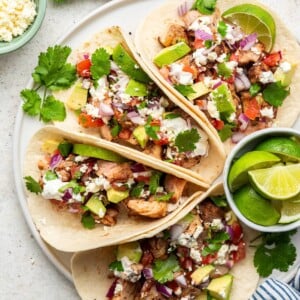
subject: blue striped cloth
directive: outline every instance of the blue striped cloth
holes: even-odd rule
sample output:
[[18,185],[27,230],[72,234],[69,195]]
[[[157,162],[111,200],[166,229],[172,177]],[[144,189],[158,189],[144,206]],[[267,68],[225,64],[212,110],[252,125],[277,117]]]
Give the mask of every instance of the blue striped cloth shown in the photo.
[[295,276],[289,283],[285,283],[281,281],[274,279],[270,278],[266,280],[261,284],[260,284],[255,292],[249,300],[300,300],[300,266]]

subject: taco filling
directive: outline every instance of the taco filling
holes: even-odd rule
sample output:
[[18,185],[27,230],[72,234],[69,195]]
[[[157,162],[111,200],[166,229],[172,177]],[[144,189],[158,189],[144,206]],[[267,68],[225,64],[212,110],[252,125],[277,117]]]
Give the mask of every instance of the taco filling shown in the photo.
[[159,88],[155,85],[130,56],[122,45],[118,44],[114,49],[99,48],[92,53],[86,53],[79,57],[77,63],[78,82],[75,87],[77,94],[66,102],[69,108],[77,110],[79,124],[86,128],[98,128],[100,136],[106,140],[116,142],[139,150],[156,158],[189,168],[199,163],[202,156],[206,156],[208,151],[208,138],[204,131],[199,128],[190,116],[166,98]]
[[245,135],[259,129],[269,127],[274,123],[278,109],[289,94],[289,86],[296,66],[285,59],[281,51],[267,52],[263,43],[259,41],[255,32],[248,35],[237,25],[228,22],[222,18],[218,10],[211,15],[202,15],[193,7],[188,10],[186,5],[182,4],[178,10],[178,19],[181,23],[169,24],[164,35],[158,36],[158,41],[163,47],[162,51],[157,54],[153,60],[165,80],[203,112],[218,132],[223,141],[231,137],[233,142],[237,142]]
[[177,177],[154,170],[139,163],[127,160],[108,150],[88,145],[70,143],[63,140],[51,154],[46,153],[44,158],[39,161],[37,167],[40,171],[38,182],[30,176],[25,177],[27,189],[40,195],[46,200],[50,200],[55,208],[75,214],[81,215],[81,221],[86,228],[93,228],[97,222],[111,227],[116,224],[121,202],[130,215],[137,215],[150,218],[162,218],[175,209],[186,199],[185,195],[186,181]]
[[[230,209],[226,205],[223,197],[213,197],[204,200],[178,223],[152,238],[126,244],[118,245],[116,253],[116,260],[110,263],[109,268],[114,281],[107,293],[106,297],[113,300],[122,299],[178,299],[191,300],[208,294],[207,298],[212,297],[216,299],[229,299],[233,280],[233,276],[228,271],[239,261],[245,258],[246,249],[242,228]],[[216,205],[214,201],[221,200],[222,207]]]

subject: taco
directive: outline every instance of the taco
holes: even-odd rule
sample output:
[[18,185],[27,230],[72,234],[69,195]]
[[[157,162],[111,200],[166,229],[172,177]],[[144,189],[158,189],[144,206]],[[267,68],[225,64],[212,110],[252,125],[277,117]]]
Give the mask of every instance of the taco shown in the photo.
[[81,251],[133,239],[137,236],[161,227],[173,218],[189,203],[196,200],[202,193],[201,187],[187,181],[188,177],[175,171],[171,174],[165,171],[163,167],[158,164],[147,164],[137,156],[136,160],[132,154],[118,150],[116,145],[97,139],[89,139],[84,135],[71,134],[50,126],[42,129],[36,133],[30,142],[24,162],[23,171],[29,210],[33,220],[42,237],[49,244],[60,251]]
[[92,135],[131,149],[145,159],[158,160],[168,167],[185,172],[201,182],[212,183],[222,171],[225,155],[221,141],[212,134],[204,123],[192,112],[187,109],[171,94],[165,95],[142,69],[134,57],[118,27],[112,27],[98,33],[71,54],[70,61],[77,66],[78,81],[69,90],[58,92],[55,97],[64,101],[67,107],[67,119],[63,122],[57,122],[56,126],[68,130]]
[[[72,259],[71,266],[75,287],[83,300],[100,299],[162,299],[209,299],[207,293],[215,299],[248,299],[255,290],[259,277],[253,265],[253,250],[248,243],[255,233],[245,229],[244,231],[232,212],[226,205],[226,200],[219,194],[224,192],[222,186],[218,185],[201,197],[200,203],[191,210],[185,209],[177,218],[176,223],[165,230],[158,233],[149,238],[119,245],[75,254]],[[223,203],[218,207],[216,203]]]
[[[151,12],[142,23],[136,32],[135,43],[137,49],[148,68],[165,87],[206,122],[210,129],[218,133],[226,147],[227,152],[246,135],[254,131],[273,126],[278,127],[291,127],[297,119],[300,109],[297,98],[300,90],[300,69],[296,67],[300,60],[300,48],[296,40],[276,15],[268,12],[259,2],[243,0],[233,1],[226,0],[218,1],[214,13],[210,15],[203,15],[196,9],[198,1],[171,0]],[[257,10],[257,5],[265,9],[264,15],[276,34],[276,39],[272,49],[267,49],[264,43],[266,36],[259,37],[256,33],[246,34],[241,27],[225,19],[221,14],[233,6],[246,3]]]

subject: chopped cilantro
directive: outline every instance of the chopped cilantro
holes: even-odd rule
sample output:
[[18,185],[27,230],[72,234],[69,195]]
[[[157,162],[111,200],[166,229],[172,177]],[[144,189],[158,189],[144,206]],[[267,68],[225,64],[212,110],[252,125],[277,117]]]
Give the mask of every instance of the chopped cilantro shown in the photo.
[[48,170],[45,174],[45,179],[48,181],[54,180],[58,178],[56,174],[53,172]]
[[265,88],[263,92],[263,96],[264,100],[274,107],[278,107],[282,105],[284,99],[288,96],[290,92],[289,89],[287,91],[286,87],[283,86],[280,81],[279,82],[275,82],[270,84]]
[[217,0],[196,0],[196,1],[193,7],[197,9],[201,14],[210,15],[214,13],[216,5]]
[[227,30],[227,25],[224,21],[220,21],[218,24],[218,25],[217,29],[219,34],[224,38],[226,36]]
[[169,201],[172,197],[174,193],[168,193],[166,194],[157,196],[159,195],[157,195],[155,196],[155,200],[158,201]]
[[81,222],[84,228],[91,229],[93,229],[95,226],[95,221],[91,214],[88,212],[87,212],[82,215]]
[[154,279],[160,283],[163,283],[174,280],[174,273],[180,270],[180,268],[179,264],[175,255],[171,254],[166,260],[158,259],[157,258],[154,262],[153,271],[153,275]]
[[140,197],[141,194],[144,187],[144,183],[143,182],[139,182],[136,186],[133,187],[130,193],[131,196],[134,197]]
[[113,261],[113,262],[109,264],[109,269],[113,271],[123,272],[124,270],[123,266],[121,261]]
[[208,49],[212,47],[213,43],[213,41],[211,40],[205,40],[204,42],[204,46]]
[[263,233],[259,236],[261,240],[260,244],[256,245],[256,251],[254,257],[254,264],[260,276],[266,277],[270,275],[274,269],[276,269],[282,272],[287,272],[289,267],[293,264],[296,258],[296,249],[291,240],[291,235],[296,234],[296,229],[291,231],[278,233]]
[[213,253],[217,252],[221,247],[221,244],[217,243],[211,243],[204,247],[202,251],[201,250],[201,255],[205,257],[206,256]]
[[260,91],[261,90],[261,86],[257,83],[255,83],[251,85],[249,90],[251,97],[253,97],[257,95]]
[[104,75],[108,75],[110,72],[110,56],[108,52],[103,48],[98,48],[92,55],[91,60],[92,64],[90,69],[93,80],[96,81],[102,77]]
[[147,107],[147,105],[146,101],[141,102],[137,107],[138,109],[139,110]]
[[219,207],[227,207],[228,205],[228,203],[227,203],[225,195],[221,195],[223,196],[214,196],[216,197],[211,196],[210,198],[214,203],[216,205]]
[[145,127],[146,134],[154,140],[159,140],[159,138],[157,134],[158,130],[159,132],[160,126],[156,125],[151,125],[152,118],[153,117],[149,116],[146,124]]
[[222,142],[226,141],[226,140],[232,136],[232,129],[234,126],[229,124],[225,124],[223,128],[219,131],[218,132],[219,135]]
[[195,128],[192,128],[192,129],[184,131],[178,134],[175,139],[175,146],[178,148],[179,152],[194,151],[192,150],[196,149],[196,145],[195,144],[199,141],[200,137],[199,133],[198,132]]
[[167,113],[164,117],[164,119],[174,119],[180,117],[180,114],[174,113]]
[[162,175],[162,173],[157,171],[153,171],[151,176],[150,179],[149,186],[150,194],[152,194],[152,195],[156,193],[158,186],[159,188],[160,179]]
[[66,112],[64,104],[60,101],[56,99],[53,96],[49,95],[51,96],[47,96],[43,103],[43,105],[41,109],[40,114],[41,119],[45,122],[56,121],[62,121],[64,120],[66,116]]
[[112,137],[114,137],[118,136],[118,135],[122,129],[121,125],[119,124],[115,118],[112,119],[112,124],[111,133]]
[[24,176],[26,188],[31,192],[36,193],[34,194],[38,194],[42,192],[42,189],[38,182],[30,176],[26,176],[25,178]]
[[21,94],[20,94],[23,99],[24,102],[22,106],[23,109],[28,115],[33,116],[38,116],[40,113],[40,109],[42,101],[42,100],[38,93],[34,90],[25,89],[21,91]]
[[72,144],[68,142],[64,141],[65,142],[62,142],[58,145],[58,149],[60,153],[63,157],[67,157],[71,152],[73,148],[73,144]]
[[207,246],[204,247],[201,253],[202,256],[206,256],[213,253],[217,252],[221,247],[224,242],[230,239],[230,235],[228,233],[224,232],[219,232],[215,234],[213,238],[209,239],[208,242]]
[[233,70],[229,68],[225,62],[221,63],[220,62],[217,66],[217,71],[219,76],[223,76],[222,77],[227,79],[231,77],[233,72]]
[[195,93],[195,92],[191,85],[187,85],[179,84],[178,85],[174,85],[174,88],[178,91],[184,96],[186,97],[187,96],[191,94]]

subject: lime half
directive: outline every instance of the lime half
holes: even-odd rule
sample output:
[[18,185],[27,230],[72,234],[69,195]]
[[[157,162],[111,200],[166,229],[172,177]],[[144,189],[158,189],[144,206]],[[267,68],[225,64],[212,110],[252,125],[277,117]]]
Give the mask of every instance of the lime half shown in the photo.
[[250,4],[242,4],[233,7],[225,11],[221,16],[231,22],[240,26],[246,34],[256,33],[258,39],[264,44],[267,51],[271,51],[275,41],[276,33],[276,25],[274,20],[271,14],[261,7],[256,5]]
[[290,138],[286,137],[272,137],[258,144],[255,150],[263,151],[267,151],[275,154],[281,157],[283,161],[292,161],[299,162],[300,160],[300,143]]
[[269,199],[274,200],[286,200],[296,196],[300,193],[300,164],[291,164],[287,165],[280,165],[269,168],[253,170],[248,172],[250,181],[255,189],[263,196]]
[[279,162],[280,162],[280,158],[273,154],[268,152],[262,151],[251,151],[246,153],[236,160],[233,164],[229,172],[228,179],[228,183],[230,191],[235,191],[240,187],[248,182],[248,176],[247,171],[255,169],[267,168]]
[[281,213],[281,217],[279,221],[279,223],[284,224],[294,222],[300,219],[300,203],[296,203],[291,201],[284,201],[283,203],[282,201]]

